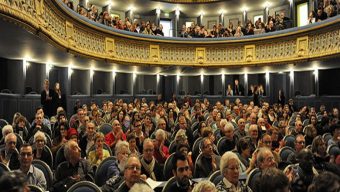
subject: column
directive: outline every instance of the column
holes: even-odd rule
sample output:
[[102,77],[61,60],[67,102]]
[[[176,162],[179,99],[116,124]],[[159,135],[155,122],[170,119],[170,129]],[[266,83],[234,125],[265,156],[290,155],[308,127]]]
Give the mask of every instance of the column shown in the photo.
[[294,83],[294,72],[292,69],[289,74],[290,82],[290,87],[289,85],[290,89],[290,93],[289,98],[291,98],[295,96]]
[[113,97],[116,93],[116,84],[115,86],[116,78],[116,73],[113,69],[112,74],[112,83],[113,81],[112,86],[112,95]]
[[[248,75],[246,72],[244,75],[244,93],[242,93],[242,95],[247,96],[248,94]],[[239,83],[241,83],[240,81]]]
[[160,83],[160,79],[161,77],[158,73],[156,76],[156,91],[155,89],[156,95],[158,95],[160,91],[159,92]]
[[[264,19],[263,17],[263,22],[266,23],[268,22],[269,11],[269,7],[267,5],[264,10],[264,15],[263,13],[264,17],[263,15]],[[256,22],[255,20],[254,22]]]
[[156,14],[156,21],[155,22],[157,23],[155,23],[158,27],[160,23],[160,17],[161,11],[158,7],[155,12]]
[[203,15],[201,12],[200,16],[197,17],[197,24],[200,26],[202,26],[203,22]]
[[289,3],[290,7],[290,18],[292,22],[292,27],[295,27],[296,25],[296,20],[295,16],[296,18],[295,14],[296,15],[295,13],[296,9],[295,4],[295,0],[289,0],[290,4]]
[[21,90],[21,94],[24,95],[25,93],[26,78],[28,63],[26,59],[23,59],[22,63],[23,67],[22,66],[23,72],[23,85],[22,89],[19,90]]
[[200,78],[201,81],[199,82],[201,82],[200,87],[201,97],[203,97],[204,93],[204,75],[205,74],[201,73]]
[[134,72],[132,76],[132,83],[131,87],[132,86],[131,90],[131,94],[134,98],[135,95],[135,91],[136,93],[135,89],[136,85],[135,87],[136,84],[137,74]]
[[247,10],[244,10],[243,13],[243,27],[245,27],[247,23]]
[[134,18],[134,14],[132,9],[131,9],[125,12],[125,18],[129,18],[131,23],[133,22]]
[[179,94],[179,84],[180,78],[180,74],[177,74],[176,77],[176,84],[175,91],[177,97]]
[[177,9],[175,11],[175,32],[174,30],[175,35],[172,36],[178,37],[179,33],[179,28],[178,30],[179,26],[179,21],[180,11],[181,10]]
[[315,79],[315,95],[318,96],[319,96],[319,83],[318,78],[319,74],[318,73],[318,69],[316,68],[313,73],[314,73]]
[[224,14],[222,11],[219,17],[219,23],[223,25],[221,26],[224,26]]
[[266,90],[264,90],[266,94],[267,97],[271,96],[270,95],[270,73],[268,72],[266,72],[265,76],[266,84],[264,88]]
[[94,90],[92,89],[94,89],[93,85],[94,73],[94,69],[91,68],[90,71],[90,96],[93,96],[94,92],[93,94]]
[[226,92],[225,79],[225,74],[223,73],[221,74],[222,88],[222,96],[226,96]]
[[314,0],[314,9],[315,13],[317,13],[318,5],[318,0]]

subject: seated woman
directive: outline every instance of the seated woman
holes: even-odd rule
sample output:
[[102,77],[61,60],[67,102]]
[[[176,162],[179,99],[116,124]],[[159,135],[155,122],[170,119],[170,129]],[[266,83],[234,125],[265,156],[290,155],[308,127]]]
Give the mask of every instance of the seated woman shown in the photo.
[[127,160],[130,153],[129,144],[128,142],[124,141],[118,141],[115,147],[115,155],[117,159],[117,162],[114,163],[109,166],[107,173],[107,178],[110,178],[115,176],[119,176],[122,174],[125,167],[126,161]]
[[251,190],[243,181],[239,181],[240,171],[240,162],[236,154],[232,152],[228,151],[228,152],[224,153],[220,161],[220,167],[221,173],[223,176],[223,180],[217,184],[216,189],[217,187],[217,191],[222,192],[235,192],[239,191],[246,192],[250,192]]
[[45,162],[45,163],[51,167],[52,167],[52,157],[49,150],[46,148],[48,148],[46,145],[46,138],[45,133],[41,132],[42,131],[37,131],[34,136],[33,153],[33,159],[38,159]]
[[63,122],[59,124],[55,131],[55,137],[53,139],[51,151],[52,151],[54,157],[55,157],[57,152],[62,145],[68,141],[67,136],[67,128],[68,128],[67,124]]
[[97,134],[96,132],[94,139],[95,144],[95,149],[89,152],[88,155],[88,160],[91,166],[95,166],[98,167],[101,162],[106,158],[110,156],[109,150],[103,149],[104,139],[105,137],[103,133],[98,132]]

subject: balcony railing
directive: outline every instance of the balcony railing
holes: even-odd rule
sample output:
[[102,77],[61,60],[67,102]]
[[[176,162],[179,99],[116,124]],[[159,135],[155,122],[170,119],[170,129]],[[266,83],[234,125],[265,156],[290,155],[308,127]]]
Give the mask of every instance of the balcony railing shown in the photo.
[[266,34],[256,35],[237,38],[197,39],[175,38],[144,35],[115,29],[93,22],[69,9],[61,0],[0,0],[0,17],[11,22],[15,22],[26,29],[36,33],[41,31],[52,43],[63,47],[77,54],[106,60],[112,62],[126,64],[156,65],[203,66],[233,66],[254,65],[295,62],[303,60],[340,55],[340,15],[321,22],[302,27],[293,28]]

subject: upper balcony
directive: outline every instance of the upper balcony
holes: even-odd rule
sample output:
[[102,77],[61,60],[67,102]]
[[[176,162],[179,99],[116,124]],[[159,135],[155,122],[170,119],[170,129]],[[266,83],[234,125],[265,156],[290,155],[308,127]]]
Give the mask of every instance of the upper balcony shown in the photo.
[[282,63],[293,63],[312,59],[338,56],[340,52],[340,15],[324,21],[300,27],[264,34],[234,38],[195,39],[175,38],[144,35],[116,29],[99,24],[79,15],[70,9],[60,0],[0,0],[0,8],[1,18],[19,25],[35,34],[43,35],[51,43],[77,55],[81,55],[112,63],[139,65],[156,65],[160,66],[171,65],[205,67],[214,67],[264,65]]

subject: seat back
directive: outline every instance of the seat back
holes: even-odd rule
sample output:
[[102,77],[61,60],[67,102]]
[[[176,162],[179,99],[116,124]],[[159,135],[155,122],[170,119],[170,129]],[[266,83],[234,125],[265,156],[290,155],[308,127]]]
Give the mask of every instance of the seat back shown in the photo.
[[19,152],[22,145],[23,143],[24,145],[24,140],[23,139],[19,134],[15,133],[16,137],[17,135],[17,140],[16,147],[18,150]]
[[252,170],[249,174],[246,181],[246,185],[251,188],[252,191],[258,191],[257,189],[257,185],[258,179],[259,179],[261,175],[261,171],[257,168],[256,168]]
[[57,152],[54,160],[54,166],[56,169],[58,165],[63,162],[67,160],[66,159],[64,155],[64,145],[60,147]]
[[215,171],[213,174],[210,175],[209,180],[210,181],[215,184],[215,187],[221,180],[222,182],[223,177],[220,170]]
[[47,188],[48,189],[52,186],[53,182],[53,174],[51,168],[44,162],[40,160],[35,159],[35,160],[32,161],[32,163],[34,166],[42,171],[44,175],[46,180]]
[[169,152],[172,153],[176,152],[176,148],[177,146],[175,140],[171,141],[171,142],[169,146]]
[[217,143],[217,149],[219,153],[219,154],[223,155],[225,150],[223,150],[223,148],[225,144],[225,142],[227,138],[224,136],[220,138]]
[[91,182],[87,181],[82,181],[78,182],[71,186],[67,191],[68,192],[101,192],[102,190],[95,184]]
[[332,138],[332,135],[329,133],[325,133],[324,135],[323,133],[323,137],[322,135],[324,142],[325,140],[326,145],[328,145],[328,141]]
[[295,150],[292,148],[288,146],[284,146],[284,147],[280,149],[279,153],[280,157],[283,162],[287,162],[288,158],[290,154],[295,153]]
[[331,144],[333,145],[329,145],[327,148],[327,153],[332,156],[333,154],[333,156],[337,154],[339,154],[340,150],[339,146],[335,144]]
[[44,190],[39,187],[35,185],[28,185],[28,186],[30,190],[30,192],[44,192]]
[[286,143],[285,146],[288,146],[294,149],[295,147],[295,136],[293,135],[286,135],[283,139],[285,142]]
[[100,125],[99,130],[99,132],[103,133],[105,135],[112,131],[112,127],[111,124],[107,123],[103,123],[105,124]]
[[0,178],[4,173],[5,172],[9,172],[10,171],[9,166],[8,168],[5,164],[1,163],[0,164]]
[[192,157],[193,163],[195,163],[198,156],[200,152],[200,143],[201,143],[203,139],[204,138],[200,137],[196,139],[192,147]]
[[163,175],[165,180],[166,180],[170,179],[173,175],[172,168],[173,168],[172,163],[173,158],[175,153],[173,153],[166,159],[163,169]]
[[176,178],[175,177],[171,177],[165,184],[162,190],[162,192],[172,192],[170,191],[169,190],[170,186],[175,182],[176,182]]
[[105,182],[110,178],[107,178],[107,173],[109,166],[113,164],[113,163],[117,161],[116,157],[112,156],[103,160],[98,167],[95,174],[95,179],[94,177],[95,183],[99,186],[101,186],[105,184]]

